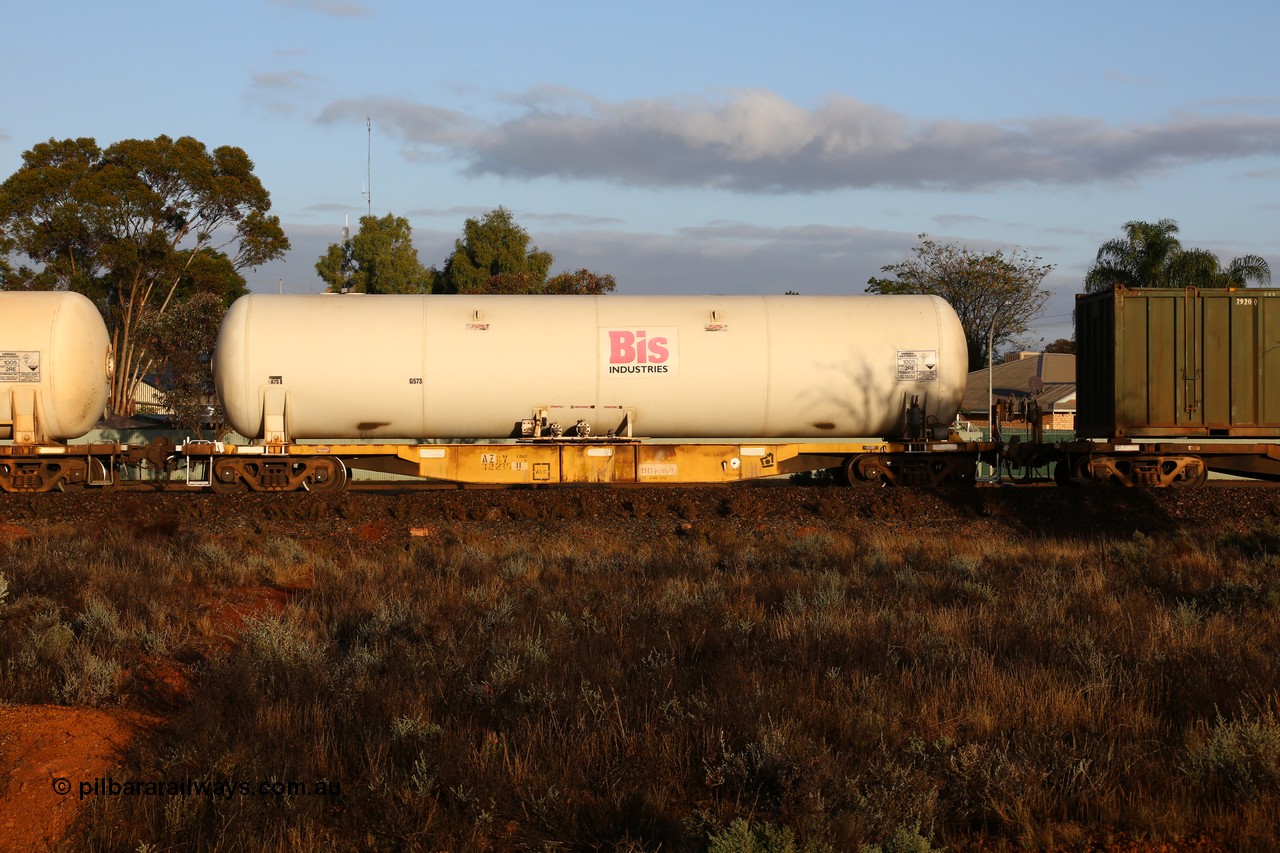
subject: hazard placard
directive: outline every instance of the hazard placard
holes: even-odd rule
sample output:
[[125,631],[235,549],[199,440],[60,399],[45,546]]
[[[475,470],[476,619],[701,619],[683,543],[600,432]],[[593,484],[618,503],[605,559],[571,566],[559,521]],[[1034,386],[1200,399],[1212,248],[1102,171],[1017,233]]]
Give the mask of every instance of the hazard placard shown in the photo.
[[936,381],[938,377],[938,355],[936,350],[898,350],[897,355],[897,382],[917,382]]
[[37,351],[0,351],[0,383],[39,383],[41,379],[41,353]]

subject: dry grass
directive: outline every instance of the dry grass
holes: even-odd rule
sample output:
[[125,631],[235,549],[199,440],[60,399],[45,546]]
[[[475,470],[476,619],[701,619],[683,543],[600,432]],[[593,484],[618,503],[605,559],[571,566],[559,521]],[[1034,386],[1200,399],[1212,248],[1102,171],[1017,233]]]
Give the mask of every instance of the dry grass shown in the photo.
[[[1204,836],[1234,849],[1271,846],[1280,812],[1280,537],[1270,526],[1250,535],[988,540],[954,534],[833,526],[747,536],[724,520],[698,519],[647,539],[525,526],[520,538],[461,523],[420,542],[327,544],[267,536],[238,541],[188,534],[163,538],[65,536],[0,544],[7,590],[0,600],[0,696],[9,701],[102,704],[145,701],[145,687],[128,674],[157,655],[196,662],[197,687],[166,728],[134,748],[121,775],[140,779],[337,782],[340,796],[132,797],[94,800],[74,844],[92,849],[443,850],[573,849],[696,850],[920,850],[987,845],[1012,848],[1074,847],[1122,836],[1172,841]],[[233,644],[211,644],[208,602],[227,590],[256,584],[297,585],[304,576],[311,587],[282,609],[248,619]]]

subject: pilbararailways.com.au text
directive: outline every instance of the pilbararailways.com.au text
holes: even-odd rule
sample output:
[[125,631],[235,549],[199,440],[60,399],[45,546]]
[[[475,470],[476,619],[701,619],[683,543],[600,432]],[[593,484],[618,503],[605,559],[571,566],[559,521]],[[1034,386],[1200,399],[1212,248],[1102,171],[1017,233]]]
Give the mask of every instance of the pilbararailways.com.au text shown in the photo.
[[341,795],[341,782],[334,780],[321,780],[314,782],[271,780],[255,782],[185,778],[181,780],[132,780],[119,781],[110,777],[101,777],[90,780],[82,780],[75,784],[64,776],[52,779],[52,787],[55,793],[65,797],[75,790],[81,800],[91,797],[130,796],[162,797],[171,796],[201,796],[229,800],[235,797],[260,796],[276,797],[315,796],[337,797]]

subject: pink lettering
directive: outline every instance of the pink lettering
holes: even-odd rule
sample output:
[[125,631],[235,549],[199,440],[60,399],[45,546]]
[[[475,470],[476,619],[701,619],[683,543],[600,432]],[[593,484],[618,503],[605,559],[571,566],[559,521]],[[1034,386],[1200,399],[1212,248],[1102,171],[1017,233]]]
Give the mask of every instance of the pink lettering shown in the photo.
[[647,330],[608,330],[609,364],[616,365],[657,365],[670,363],[673,356],[673,342],[668,335],[659,335],[649,338]]
[[625,331],[609,331],[610,345],[610,364],[622,364],[634,362],[636,356],[635,335]]
[[655,337],[649,341],[648,348],[650,358],[650,362],[657,364],[665,363],[670,355],[667,346],[668,341],[666,337]]

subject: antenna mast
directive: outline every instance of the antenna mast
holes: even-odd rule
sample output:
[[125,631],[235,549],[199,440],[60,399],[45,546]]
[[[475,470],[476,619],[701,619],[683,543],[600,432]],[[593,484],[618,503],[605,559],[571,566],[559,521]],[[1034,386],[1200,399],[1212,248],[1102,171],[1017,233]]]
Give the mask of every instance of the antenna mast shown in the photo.
[[371,194],[371,118],[366,115],[367,143],[367,171],[366,188],[363,194],[365,196],[367,204],[368,216],[372,217]]

